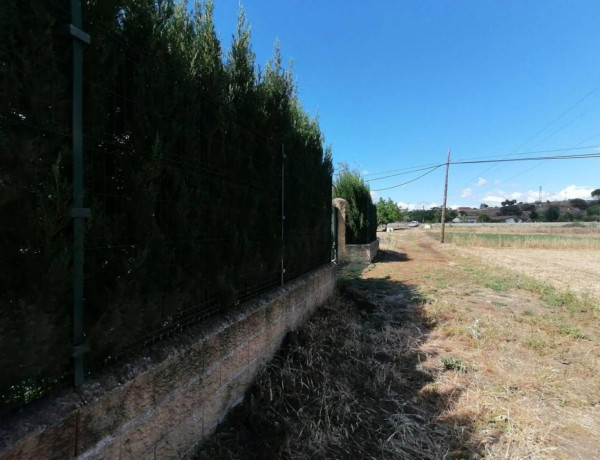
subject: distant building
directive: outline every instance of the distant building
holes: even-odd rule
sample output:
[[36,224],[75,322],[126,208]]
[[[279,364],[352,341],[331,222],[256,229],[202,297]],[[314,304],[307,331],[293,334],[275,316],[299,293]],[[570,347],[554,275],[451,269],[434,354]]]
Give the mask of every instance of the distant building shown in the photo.
[[504,218],[504,223],[511,224],[518,223],[522,223],[523,221],[522,219],[515,217],[509,217],[505,219]]

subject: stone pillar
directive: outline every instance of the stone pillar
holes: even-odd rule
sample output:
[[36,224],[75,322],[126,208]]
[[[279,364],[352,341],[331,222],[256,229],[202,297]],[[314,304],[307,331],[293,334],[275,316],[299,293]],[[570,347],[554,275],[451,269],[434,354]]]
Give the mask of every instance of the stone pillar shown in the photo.
[[345,260],[346,254],[345,223],[346,221],[346,207],[347,201],[342,198],[336,198],[332,200],[332,205],[338,209],[337,236],[338,246],[337,251],[338,261],[342,261]]

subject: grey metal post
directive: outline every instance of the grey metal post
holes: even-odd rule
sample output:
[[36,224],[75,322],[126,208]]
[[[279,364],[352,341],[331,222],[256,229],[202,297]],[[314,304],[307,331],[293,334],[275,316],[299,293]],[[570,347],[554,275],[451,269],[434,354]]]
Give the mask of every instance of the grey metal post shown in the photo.
[[84,378],[83,355],[86,350],[84,343],[83,290],[84,236],[85,217],[89,217],[89,209],[83,208],[83,137],[82,114],[83,82],[83,44],[90,44],[90,37],[82,29],[82,13],[80,0],[71,0],[71,23],[68,29],[73,38],[72,75],[72,138],[73,160],[73,206],[72,211],[74,235],[73,260],[74,281],[73,288],[73,356],[74,384],[75,388],[81,387]]
[[281,263],[281,279],[280,283],[282,287],[284,283],[284,276],[285,272],[284,263],[285,246],[284,233],[285,209],[284,205],[285,203],[284,193],[285,191],[285,179],[284,172],[285,174],[284,165],[286,156],[285,155],[284,145],[282,142],[281,149],[282,154],[281,173],[281,238],[282,242]]

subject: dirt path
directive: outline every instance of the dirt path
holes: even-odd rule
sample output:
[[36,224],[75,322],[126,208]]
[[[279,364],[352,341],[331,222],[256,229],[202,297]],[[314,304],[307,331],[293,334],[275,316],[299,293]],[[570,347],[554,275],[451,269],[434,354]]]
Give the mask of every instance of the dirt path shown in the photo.
[[229,420],[200,452],[198,458],[380,458],[401,459],[430,458],[548,458],[581,459],[600,458],[600,312],[598,306],[499,268],[490,267],[474,256],[465,257],[448,247],[441,247],[418,228],[382,236],[381,251],[374,264],[343,266],[339,276],[344,295],[319,311],[299,333],[292,336]]
[[[421,312],[436,324],[419,349],[427,357],[422,367],[437,375],[435,381],[426,387],[444,393],[462,393],[442,417],[449,418],[467,416],[472,422],[472,432],[467,442],[473,450],[492,458],[600,458],[600,348],[599,307],[590,300],[583,301],[559,289],[546,292],[545,288],[511,271],[494,268],[477,252],[465,254],[449,247],[442,247],[423,232],[419,230],[397,234],[384,239],[382,246],[388,253],[404,253],[405,263],[377,264],[363,276],[372,278],[385,277],[411,284],[428,299]],[[554,276],[562,270],[567,280],[586,273],[566,273],[575,270],[569,258],[561,268],[561,258],[556,257],[551,268]],[[443,372],[446,368],[459,366],[460,372]],[[541,277],[544,267],[536,273]],[[543,281],[558,281],[550,277]]]

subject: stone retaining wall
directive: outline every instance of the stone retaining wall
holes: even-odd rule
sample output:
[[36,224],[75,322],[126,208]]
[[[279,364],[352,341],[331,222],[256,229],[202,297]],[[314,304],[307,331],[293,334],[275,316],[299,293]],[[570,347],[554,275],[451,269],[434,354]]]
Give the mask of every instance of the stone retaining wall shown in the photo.
[[345,254],[342,262],[364,262],[369,263],[373,260],[377,253],[379,249],[379,238],[369,244],[356,244],[352,245],[346,244],[345,247]]
[[259,369],[274,355],[286,333],[298,327],[317,308],[333,295],[335,288],[335,266],[327,265],[295,280],[245,305],[242,310],[210,324],[192,328],[155,346],[142,356],[137,356],[86,382],[79,394],[67,391],[28,407],[8,420],[3,420],[0,429],[0,459],[62,458],[101,459],[151,459],[184,458],[193,453],[202,439],[210,435],[232,407],[240,402]]

